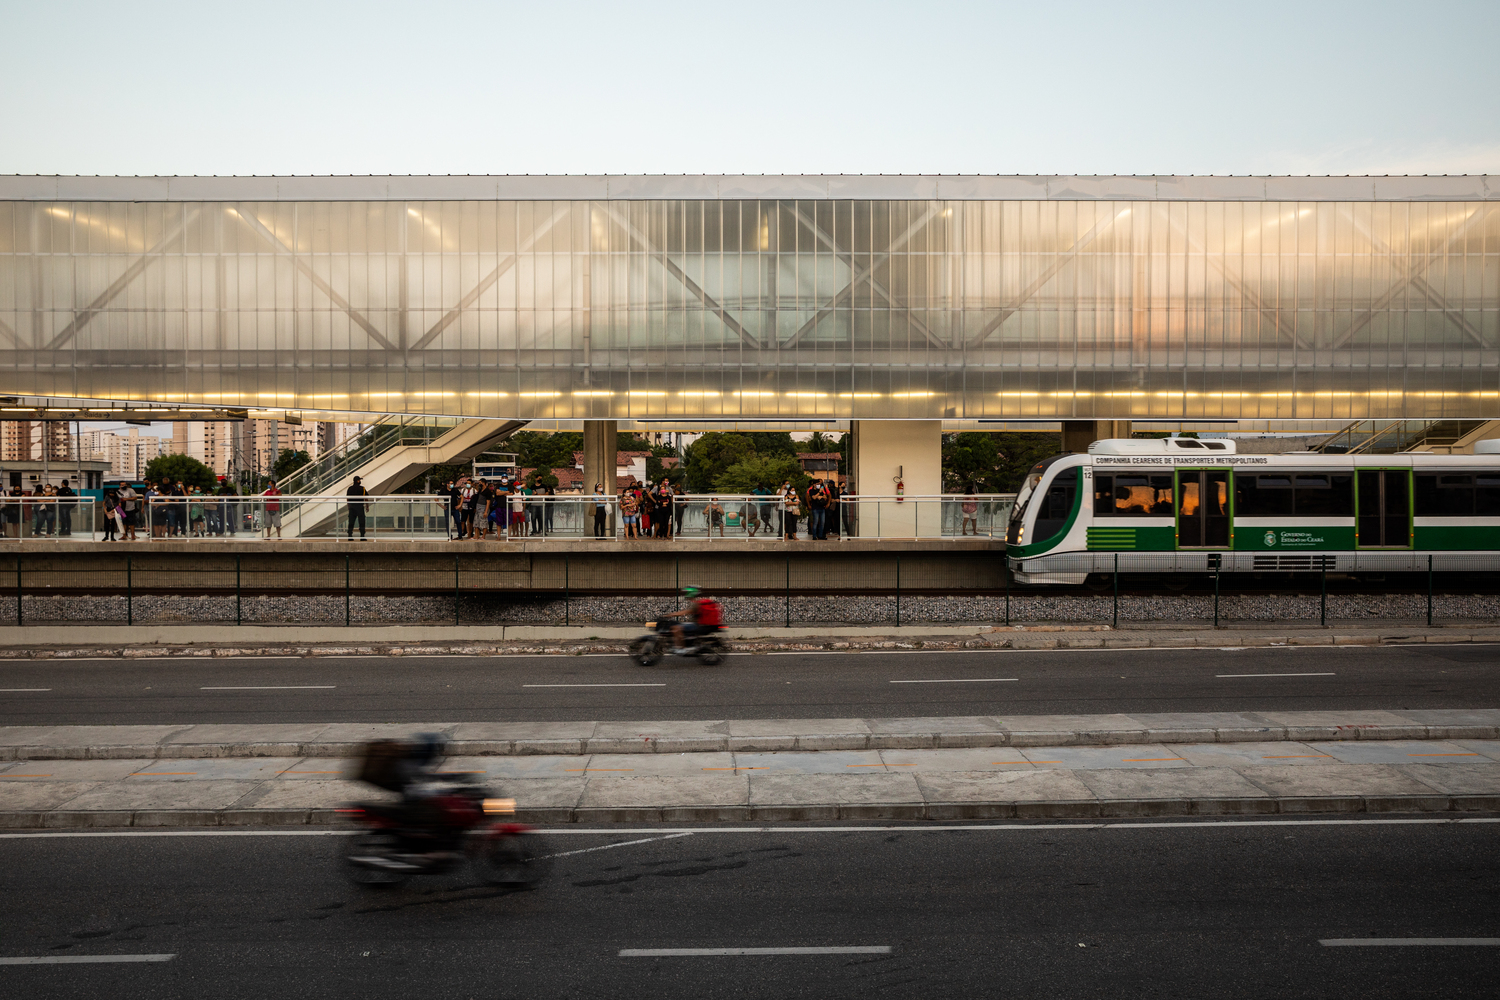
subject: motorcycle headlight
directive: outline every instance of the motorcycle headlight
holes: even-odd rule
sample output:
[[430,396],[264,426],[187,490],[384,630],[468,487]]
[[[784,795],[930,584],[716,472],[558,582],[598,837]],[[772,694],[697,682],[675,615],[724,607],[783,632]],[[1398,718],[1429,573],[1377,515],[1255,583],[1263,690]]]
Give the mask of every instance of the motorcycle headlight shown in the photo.
[[646,628],[657,628],[657,621],[650,621],[646,623]]
[[512,798],[485,798],[482,804],[483,812],[487,815],[514,815],[516,811],[516,801]]

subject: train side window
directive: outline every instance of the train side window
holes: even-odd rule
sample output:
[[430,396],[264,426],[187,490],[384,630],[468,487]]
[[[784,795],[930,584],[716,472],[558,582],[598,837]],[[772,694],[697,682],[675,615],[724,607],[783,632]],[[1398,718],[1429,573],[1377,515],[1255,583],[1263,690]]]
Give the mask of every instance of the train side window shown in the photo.
[[1294,515],[1299,516],[1340,517],[1354,517],[1353,475],[1327,474],[1295,475],[1294,484]]
[[1438,479],[1436,516],[1470,517],[1474,515],[1474,495],[1473,476],[1466,474],[1439,474]]
[[1475,510],[1475,515],[1493,517],[1500,516],[1500,473],[1482,473],[1476,475]]
[[1414,475],[1414,515],[1420,517],[1435,516],[1438,510],[1437,483],[1438,477],[1434,474],[1419,474]]
[[1289,474],[1236,475],[1237,492],[1236,515],[1240,517],[1288,517],[1293,515],[1293,498],[1292,479]]
[[1156,516],[1173,516],[1175,512],[1173,497],[1174,484],[1172,475],[1154,475],[1149,477],[1154,498],[1150,513]]
[[1094,484],[1094,514],[1099,515],[1106,515],[1114,513],[1115,507],[1113,492],[1114,476],[1093,476]]

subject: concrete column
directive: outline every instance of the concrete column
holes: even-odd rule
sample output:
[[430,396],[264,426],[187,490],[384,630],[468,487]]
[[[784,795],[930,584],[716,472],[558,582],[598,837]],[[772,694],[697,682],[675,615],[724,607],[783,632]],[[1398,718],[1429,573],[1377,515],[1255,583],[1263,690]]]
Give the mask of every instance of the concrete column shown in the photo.
[[607,494],[615,493],[615,480],[618,422],[611,420],[585,420],[583,432],[583,452],[584,456],[583,489],[585,495],[592,494],[595,482],[603,482]]
[[[860,420],[851,422],[850,471],[857,494],[864,496],[893,496],[898,477],[903,483],[906,497],[935,496],[941,492],[941,420]],[[891,501],[878,504],[867,502],[858,505],[859,521],[855,533],[858,537],[939,537],[941,533],[941,508],[937,501]]]
[[1130,438],[1132,431],[1131,420],[1089,420],[1087,421],[1064,421],[1062,428],[1062,451],[1068,453],[1087,453],[1089,444],[1098,440],[1124,438]]

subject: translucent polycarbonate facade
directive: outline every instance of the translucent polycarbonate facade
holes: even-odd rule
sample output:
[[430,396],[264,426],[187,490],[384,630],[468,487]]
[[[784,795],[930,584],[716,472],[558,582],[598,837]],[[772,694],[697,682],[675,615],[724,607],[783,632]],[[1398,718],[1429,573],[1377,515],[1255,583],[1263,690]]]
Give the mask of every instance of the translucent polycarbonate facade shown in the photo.
[[18,394],[248,406],[534,418],[778,417],[783,418],[1320,418],[1500,416],[1500,202],[1423,200],[889,199],[383,200],[357,201],[0,201],[0,391]]

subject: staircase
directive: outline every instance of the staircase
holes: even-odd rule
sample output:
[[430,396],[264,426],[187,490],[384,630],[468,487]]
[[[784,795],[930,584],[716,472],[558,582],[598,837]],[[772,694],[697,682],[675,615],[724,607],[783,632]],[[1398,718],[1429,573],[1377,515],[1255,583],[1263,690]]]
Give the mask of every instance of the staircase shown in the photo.
[[[290,475],[279,485],[285,495],[343,497],[357,474],[371,496],[385,495],[436,465],[453,464],[473,458],[528,423],[523,420],[470,419],[419,417],[404,417],[380,423]],[[340,500],[314,500],[302,506],[298,534],[324,535],[343,504]]]
[[1316,452],[1339,454],[1391,454],[1407,452],[1421,452],[1441,454],[1459,454],[1471,452],[1474,442],[1500,435],[1500,421],[1474,420],[1363,420],[1354,422],[1329,437],[1311,449]]

